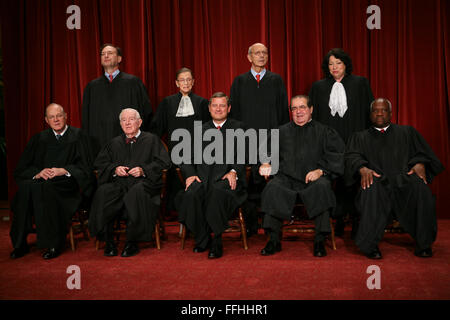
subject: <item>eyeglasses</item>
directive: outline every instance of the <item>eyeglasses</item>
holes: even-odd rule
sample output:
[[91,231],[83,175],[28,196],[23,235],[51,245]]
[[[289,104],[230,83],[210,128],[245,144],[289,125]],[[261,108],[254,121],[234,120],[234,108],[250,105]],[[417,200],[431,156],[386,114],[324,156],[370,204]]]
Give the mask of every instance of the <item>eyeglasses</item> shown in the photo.
[[140,119],[134,118],[124,118],[120,119],[121,122],[125,122],[124,123],[129,121],[130,122],[134,122]]
[[300,105],[302,106],[291,106],[290,109],[293,113],[294,112],[298,110],[305,110],[309,107],[305,105]]
[[225,104],[213,104],[209,105],[213,108],[218,108],[216,107],[225,108],[228,106]]
[[193,79],[192,78],[188,78],[186,79],[177,79],[177,82],[182,83],[186,83],[188,84],[192,83]]

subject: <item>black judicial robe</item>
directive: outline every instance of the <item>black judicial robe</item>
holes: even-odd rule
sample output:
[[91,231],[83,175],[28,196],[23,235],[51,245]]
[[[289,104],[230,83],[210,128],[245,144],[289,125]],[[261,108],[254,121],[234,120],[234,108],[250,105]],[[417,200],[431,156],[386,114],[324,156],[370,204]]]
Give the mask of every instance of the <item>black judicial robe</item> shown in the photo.
[[[279,169],[274,178],[269,181],[262,193],[262,211],[280,219],[289,220],[298,194],[304,204],[309,217],[313,218],[327,210],[334,208],[336,203],[335,197],[331,187],[331,180],[343,174],[344,170],[344,155],[345,145],[335,130],[316,121],[312,120],[303,126],[296,125],[293,121],[279,128]],[[305,179],[308,172],[321,168],[326,174],[313,182],[306,184]]]
[[394,124],[390,124],[385,133],[381,133],[372,127],[364,131],[356,133],[349,140],[345,156],[346,173],[345,177],[348,184],[360,181],[359,169],[364,166],[380,174],[381,178],[374,177],[374,184],[365,190],[360,188],[356,201],[356,205],[361,214],[360,225],[355,239],[356,243],[364,253],[370,253],[383,236],[385,227],[395,215],[401,225],[416,241],[419,247],[426,249],[435,240],[437,228],[435,205],[435,200],[429,187],[415,174],[407,175],[408,171],[417,163],[423,163],[425,166],[428,184],[439,173],[444,169],[441,163],[419,132],[412,127]]
[[82,115],[82,130],[92,138],[94,156],[96,156],[102,147],[112,139],[122,133],[119,120],[119,115],[122,109],[129,108],[134,108],[139,112],[143,121],[141,129],[144,131],[148,131],[151,122],[152,110],[146,89],[141,80],[135,76],[121,71],[111,83],[103,74],[100,77],[89,82],[85,89],[83,94]]
[[[48,129],[33,136],[28,143],[22,155],[14,172],[14,176],[19,188],[12,202],[13,220],[10,234],[13,245],[16,249],[25,243],[26,237],[32,230],[32,214],[35,219],[37,238],[37,247],[42,248],[63,248],[70,220],[80,204],[83,194],[88,198],[93,190],[94,183],[91,164],[87,155],[89,150],[88,139],[79,128],[69,126],[63,136],[58,141],[52,130]],[[43,169],[54,168],[65,168],[71,176],[61,176],[46,180],[32,178]]]
[[194,115],[186,117],[176,117],[176,116],[182,95],[179,91],[178,93],[164,98],[159,105],[153,118],[151,124],[150,131],[156,134],[161,138],[166,134],[167,134],[168,147],[170,151],[174,145],[170,138],[174,130],[180,128],[187,129],[193,136],[194,121],[201,121],[202,123],[211,119],[208,107],[208,100],[205,99],[191,92],[189,95],[194,109]]
[[230,92],[230,98],[231,106],[230,117],[243,122],[247,128],[260,129],[273,129],[283,124],[287,123],[290,119],[286,89],[283,81],[280,75],[266,70],[266,73],[258,85],[256,80],[250,71],[237,76],[233,81]]
[[[223,137],[224,145],[223,155],[224,159],[223,164],[207,164],[203,162],[195,165],[192,157],[191,164],[184,164],[180,165],[182,174],[185,179],[191,176],[198,176],[202,182],[193,182],[187,190],[178,194],[177,199],[179,217],[179,221],[187,226],[195,235],[197,246],[209,234],[209,229],[215,234],[220,234],[228,228],[228,221],[235,209],[239,207],[245,200],[247,195],[246,190],[245,164],[237,164],[237,144],[235,138],[234,153],[235,159],[233,164],[226,164],[226,147],[227,143],[226,134],[227,129],[245,129],[241,122],[230,118],[228,118],[220,131]],[[233,169],[236,171],[238,179],[236,189],[232,191],[227,180],[222,180],[223,176]],[[202,127],[202,133],[209,129],[217,130],[211,120],[205,123]],[[207,146],[210,142],[204,142],[203,147]]]
[[309,97],[314,108],[313,119],[329,126],[336,130],[346,144],[352,133],[370,128],[370,104],[374,99],[368,80],[363,77],[355,75],[345,75],[341,82],[345,89],[348,108],[342,119],[337,113],[332,117],[329,103],[330,93],[335,82],[334,78],[326,78],[313,83],[309,93]]
[[[127,240],[134,241],[150,241],[156,220],[160,199],[160,191],[163,185],[162,176],[162,170],[170,168],[170,158],[160,139],[156,135],[142,131],[135,143],[126,144],[124,134],[114,138],[101,150],[95,161],[94,166],[98,171],[98,182],[99,186],[93,198],[90,214],[89,225],[90,231],[93,236],[101,235],[108,224],[124,213],[127,220]],[[132,176],[124,177],[115,176],[115,169],[119,166],[126,166],[130,168],[141,167],[146,176],[136,178]]]

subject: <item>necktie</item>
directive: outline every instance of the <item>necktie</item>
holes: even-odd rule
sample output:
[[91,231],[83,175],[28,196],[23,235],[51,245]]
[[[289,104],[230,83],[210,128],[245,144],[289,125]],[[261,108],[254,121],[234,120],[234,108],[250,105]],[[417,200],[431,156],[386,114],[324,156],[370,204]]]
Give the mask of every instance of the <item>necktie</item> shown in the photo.
[[385,130],[383,129],[380,130],[381,133],[385,133]]
[[111,74],[109,74],[109,82],[111,83],[113,80],[113,75]]
[[60,140],[61,136],[60,134],[57,134],[56,137],[57,140]]
[[256,79],[259,86],[260,78],[260,74],[257,74],[256,77]]
[[130,138],[126,138],[126,144],[128,144],[132,142],[134,142],[132,143],[136,142],[136,137],[132,137]]
[[217,126],[217,129],[220,130],[221,128],[221,126]]

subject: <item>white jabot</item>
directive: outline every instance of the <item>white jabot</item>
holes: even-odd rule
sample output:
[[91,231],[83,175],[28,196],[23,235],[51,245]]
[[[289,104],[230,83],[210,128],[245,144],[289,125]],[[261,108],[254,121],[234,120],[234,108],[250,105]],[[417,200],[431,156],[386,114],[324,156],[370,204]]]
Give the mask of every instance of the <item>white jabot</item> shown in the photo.
[[348,108],[347,103],[346,94],[344,86],[339,82],[335,82],[332,88],[329,101],[329,108],[330,106],[332,116],[336,116],[335,115],[337,112],[341,118],[343,117]]
[[194,115],[194,109],[191,100],[189,96],[182,96],[181,100],[180,101],[176,115],[176,117],[187,117],[193,115]]

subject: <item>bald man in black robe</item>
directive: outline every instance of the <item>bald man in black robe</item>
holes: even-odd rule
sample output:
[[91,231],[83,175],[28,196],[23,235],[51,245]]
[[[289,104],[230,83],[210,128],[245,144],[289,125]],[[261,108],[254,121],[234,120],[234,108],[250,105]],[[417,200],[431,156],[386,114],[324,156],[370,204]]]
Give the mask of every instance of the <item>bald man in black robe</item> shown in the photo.
[[[281,250],[280,234],[283,220],[290,220],[296,202],[299,198],[303,203],[309,217],[315,221],[314,256],[320,257],[327,256],[324,244],[325,236],[331,232],[330,215],[337,204],[331,185],[332,179],[342,175],[344,170],[344,153],[345,145],[335,130],[311,119],[313,108],[308,97],[304,95],[299,95],[291,98],[291,108],[293,121],[279,128],[279,151],[280,167],[274,178],[268,182],[261,195],[262,211],[265,212],[263,226],[271,237],[265,248],[261,250],[261,255],[271,255]],[[264,163],[260,168],[261,175],[271,175],[273,166]]]
[[127,241],[121,255],[123,257],[130,257],[139,253],[138,242],[151,241],[159,209],[160,193],[162,186],[162,170],[170,168],[170,158],[160,139],[155,135],[147,132],[139,131],[142,121],[138,112],[134,109],[123,109],[120,115],[120,123],[123,130],[123,134],[112,139],[101,151],[95,161],[94,166],[98,171],[98,182],[99,186],[93,198],[90,213],[89,226],[91,234],[107,242],[103,254],[109,257],[118,255],[117,247],[114,242],[113,231],[114,222],[119,218],[124,217],[127,225],[126,236]]
[[14,172],[14,176],[19,188],[12,203],[13,217],[10,234],[14,250],[10,255],[13,259],[21,257],[30,251],[27,242],[27,236],[32,230],[33,215],[36,229],[38,247],[46,249],[43,255],[43,259],[51,259],[57,257],[64,249],[70,220],[82,201],[83,194],[88,197],[93,187],[93,176],[88,154],[88,138],[77,128],[67,125],[67,115],[60,105],[53,103],[46,107],[45,120],[50,128],[33,136],[28,143]]
[[355,240],[356,244],[367,257],[373,259],[378,259],[382,258],[378,245],[383,236],[385,227],[396,218],[404,230],[414,238],[416,243],[415,254],[420,257],[432,257],[432,251],[431,246],[436,237],[437,227],[435,201],[430,189],[427,185],[439,173],[444,169],[441,163],[425,140],[413,127],[393,124],[390,122],[392,109],[391,104],[387,99],[379,98],[372,103],[370,116],[372,127],[364,131],[353,134],[348,143],[345,157],[346,169],[346,179],[349,184],[359,179],[361,186],[356,199],[356,206],[361,216],[360,223]]
[[[251,67],[249,71],[239,75],[234,79],[230,91],[230,99],[232,107],[230,113],[230,117],[243,122],[246,128],[258,130],[259,129],[274,129],[290,121],[287,92],[283,79],[279,74],[270,71],[266,69],[269,57],[268,47],[261,43],[254,43],[249,48],[247,54],[247,59],[251,63]],[[265,181],[258,173],[258,165],[252,165],[252,174],[251,174],[248,188],[249,196],[244,208],[246,215],[249,234],[257,233],[258,224],[256,207],[259,205],[261,192],[265,185]]]

